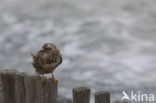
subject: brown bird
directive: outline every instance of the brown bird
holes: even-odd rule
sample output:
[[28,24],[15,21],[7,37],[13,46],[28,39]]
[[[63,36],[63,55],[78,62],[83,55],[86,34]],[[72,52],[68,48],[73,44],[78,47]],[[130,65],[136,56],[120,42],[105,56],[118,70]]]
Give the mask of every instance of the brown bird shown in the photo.
[[42,82],[46,79],[44,76],[44,74],[51,73],[52,73],[52,78],[51,78],[54,82],[58,82],[57,81],[55,78],[53,73],[56,67],[62,63],[62,56],[59,51],[54,44],[50,43],[45,43],[42,48],[42,49],[37,52],[36,54],[32,54],[33,60],[32,64],[36,71],[38,73],[43,75],[41,79],[41,83]]

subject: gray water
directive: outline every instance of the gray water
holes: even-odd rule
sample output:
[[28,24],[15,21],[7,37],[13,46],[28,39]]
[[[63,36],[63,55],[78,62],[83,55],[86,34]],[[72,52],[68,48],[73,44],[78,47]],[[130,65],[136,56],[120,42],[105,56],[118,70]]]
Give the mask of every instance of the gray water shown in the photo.
[[59,95],[64,96],[67,98],[72,98],[71,88],[78,86],[89,86],[92,90],[92,95],[95,91],[102,90],[110,91],[111,93],[112,100],[119,100],[122,95],[122,90],[129,91],[140,91],[144,93],[151,93],[156,94],[156,45],[156,0],[76,0],[4,0],[0,0],[0,66],[1,70],[6,68],[10,69],[14,69],[31,74],[35,73],[33,68],[30,63],[31,63],[32,59],[30,55],[31,52],[35,53],[46,42],[52,42],[59,48],[63,56],[63,64],[57,68],[55,72],[55,76],[59,81]]

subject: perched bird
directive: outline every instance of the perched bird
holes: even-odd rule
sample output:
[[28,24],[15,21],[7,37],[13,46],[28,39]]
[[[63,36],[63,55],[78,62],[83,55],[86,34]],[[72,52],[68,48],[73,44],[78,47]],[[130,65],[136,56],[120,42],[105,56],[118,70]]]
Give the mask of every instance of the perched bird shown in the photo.
[[58,82],[57,81],[55,78],[53,73],[57,66],[59,66],[62,62],[62,56],[59,51],[54,44],[50,43],[45,43],[42,48],[42,49],[37,52],[36,54],[32,54],[33,61],[32,64],[36,71],[38,73],[43,75],[41,79],[41,83],[42,82],[46,79],[44,76],[44,74],[51,73],[52,73],[52,78],[51,78],[54,82]]

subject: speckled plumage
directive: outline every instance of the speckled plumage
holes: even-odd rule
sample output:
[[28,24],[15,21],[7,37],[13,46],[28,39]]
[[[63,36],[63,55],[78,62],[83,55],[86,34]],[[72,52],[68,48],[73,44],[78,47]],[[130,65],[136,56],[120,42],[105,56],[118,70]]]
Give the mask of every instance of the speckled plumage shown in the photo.
[[32,64],[35,69],[37,73],[42,74],[52,73],[55,69],[56,67],[62,63],[62,56],[59,51],[54,44],[50,43],[47,43],[43,45],[42,49],[37,52],[36,54],[32,54],[33,60]]

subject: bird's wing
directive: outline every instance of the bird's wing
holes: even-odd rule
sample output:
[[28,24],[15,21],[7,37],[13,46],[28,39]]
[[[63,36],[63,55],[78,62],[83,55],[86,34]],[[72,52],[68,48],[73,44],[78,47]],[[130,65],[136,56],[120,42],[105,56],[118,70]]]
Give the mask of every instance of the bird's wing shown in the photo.
[[60,56],[53,56],[47,61],[51,66],[52,68],[56,68],[58,65],[62,63],[62,57]]
[[33,62],[32,64],[35,69],[42,69],[42,67],[41,63],[37,62]]

